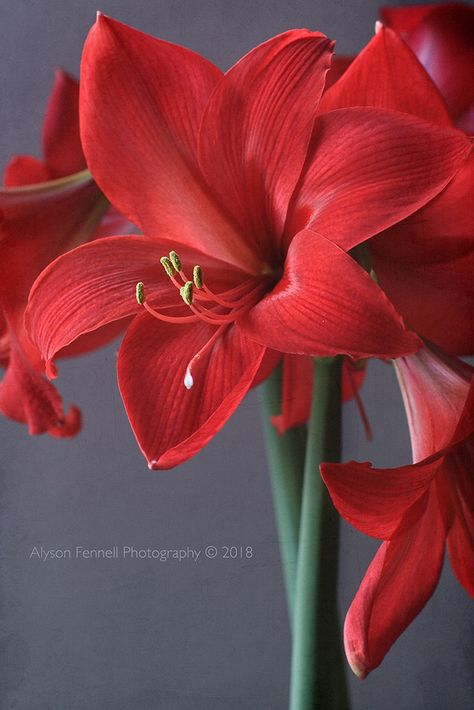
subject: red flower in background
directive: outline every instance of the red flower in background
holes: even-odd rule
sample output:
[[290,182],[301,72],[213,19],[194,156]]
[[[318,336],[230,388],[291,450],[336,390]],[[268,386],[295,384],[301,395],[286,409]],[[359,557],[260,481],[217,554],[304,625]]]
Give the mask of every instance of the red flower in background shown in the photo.
[[435,590],[441,572],[446,542],[454,572],[468,593],[474,597],[474,369],[463,362],[425,348],[415,354],[395,361],[409,424],[414,464],[391,469],[374,469],[370,463],[322,464],[321,471],[335,506],[343,517],[361,531],[384,541],[368,569],[346,617],[344,636],[347,657],[355,674],[362,678],[380,664],[390,647],[421,610]]
[[[454,355],[474,354],[474,211],[472,207],[474,155],[469,160],[445,190],[427,205],[365,243],[367,261],[373,268],[380,284],[405,320],[414,330]],[[331,110],[355,105],[402,111],[411,113],[440,126],[451,126],[452,122],[436,88],[411,52],[393,30],[381,29],[359,56],[350,61],[346,58],[338,58],[329,73],[329,90],[322,101],[321,110]],[[310,358],[284,356],[282,415],[273,419],[280,432],[306,421],[309,415],[312,386],[313,369]],[[357,389],[362,383],[364,370],[355,370],[347,360],[344,366],[343,390],[346,400],[357,393]],[[411,12],[413,8],[401,8],[400,12]]]
[[[23,317],[31,285],[43,268],[60,254],[111,229],[116,233],[123,231],[128,223],[111,208],[85,168],[85,160],[80,143],[78,119],[78,83],[62,72],[57,72],[44,123],[43,140],[43,162],[31,156],[15,156],[5,170],[6,189],[0,190],[0,365],[6,370],[0,385],[0,411],[10,418],[27,424],[30,434],[48,433],[54,436],[67,437],[77,433],[81,425],[80,411],[74,406],[64,415],[60,394],[44,376],[44,363],[38,350],[29,339],[24,328]],[[115,327],[112,331],[98,333],[95,339],[77,343],[75,353],[88,350],[110,339],[117,332]]]
[[[181,462],[201,448],[229,417],[258,375],[262,377],[275,351],[312,355],[386,356],[416,350],[419,340],[405,330],[380,288],[346,251],[403,218],[436,195],[460,168],[471,148],[464,135],[396,112],[363,107],[330,111],[315,117],[330,59],[331,44],[322,34],[296,30],[274,38],[249,53],[225,75],[205,60],[188,50],[154,39],[100,15],[86,42],[82,65],[81,120],[83,144],[92,173],[111,200],[143,229],[145,237],[108,238],[79,248],[48,266],[32,290],[29,311],[30,330],[47,361],[77,337],[115,319],[136,314],[119,352],[119,385],[132,426],[151,467],[166,468]],[[158,261],[170,250],[179,249],[182,264],[165,262],[173,281],[166,278]],[[190,284],[190,268],[201,266],[205,289]],[[137,282],[145,282],[145,293],[139,288],[139,307],[131,295]]]
[[[474,354],[474,289],[472,275],[474,271],[474,212],[472,205],[474,158],[473,154],[448,186],[432,201],[406,218],[366,242],[369,258],[380,284],[405,320],[417,332],[452,354]],[[370,106],[408,112],[439,126],[451,126],[452,122],[436,88],[404,42],[391,29],[381,29],[356,59],[342,77],[323,97],[322,105],[325,110],[353,105]]]
[[410,7],[386,7],[381,10],[381,18],[384,23],[398,32],[408,44],[437,86],[445,100],[451,116],[457,126],[470,134],[474,134],[474,8],[462,3],[446,3],[409,6]]

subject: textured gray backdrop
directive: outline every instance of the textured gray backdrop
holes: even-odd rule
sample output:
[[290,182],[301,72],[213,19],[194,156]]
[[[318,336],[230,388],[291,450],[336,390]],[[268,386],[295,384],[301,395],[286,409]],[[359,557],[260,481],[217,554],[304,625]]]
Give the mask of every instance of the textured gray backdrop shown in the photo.
[[[251,394],[233,419],[206,449],[177,471],[150,473],[136,447],[115,384],[115,347],[62,365],[58,384],[67,402],[79,403],[85,414],[84,431],[73,441],[55,441],[45,437],[29,438],[24,428],[5,420],[0,421],[1,460],[0,549],[0,701],[2,710],[285,710],[287,701],[290,640],[256,394]],[[337,39],[340,53],[355,53],[370,37],[379,4],[375,1],[340,2],[216,0],[103,0],[101,10],[140,29],[193,48],[225,68],[256,43],[289,27],[309,26]],[[474,696],[473,649],[474,608],[447,568],[432,601],[372,676],[362,683],[350,678],[354,710],[444,710],[470,707]],[[0,0],[0,156],[3,165],[12,152],[38,152],[40,122],[55,66],[77,73],[83,39],[94,18],[97,0]],[[372,460],[381,465],[395,465],[409,460],[408,439],[401,404],[390,366],[373,363],[363,394],[376,435],[375,444],[367,445],[354,406],[345,409],[345,456]],[[231,545],[253,547],[252,559],[183,561],[54,559],[44,562],[29,558],[33,547],[52,549],[105,548],[113,545],[163,549]],[[377,544],[344,525],[340,594],[341,611],[346,610]]]

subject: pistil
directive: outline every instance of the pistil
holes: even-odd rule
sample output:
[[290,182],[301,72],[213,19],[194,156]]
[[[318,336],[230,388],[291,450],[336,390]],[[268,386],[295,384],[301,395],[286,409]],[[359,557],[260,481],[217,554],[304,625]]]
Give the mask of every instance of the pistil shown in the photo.
[[184,384],[187,389],[191,389],[194,384],[194,379],[192,375],[193,370],[203,356],[211,349],[214,344],[227,328],[227,325],[221,325],[212,336],[190,361],[186,369],[184,380]]

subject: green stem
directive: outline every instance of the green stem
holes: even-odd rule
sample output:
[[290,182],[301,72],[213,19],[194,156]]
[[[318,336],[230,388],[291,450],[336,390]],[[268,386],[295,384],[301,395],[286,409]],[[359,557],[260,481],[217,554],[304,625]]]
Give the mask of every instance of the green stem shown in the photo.
[[263,413],[263,425],[272,489],[284,579],[291,623],[293,614],[296,576],[296,568],[298,549],[302,486],[303,482],[304,457],[306,441],[306,427],[297,427],[287,430],[283,435],[279,435],[270,421],[270,416],[281,413],[282,397],[282,370],[280,366],[261,386],[261,401]]
[[337,586],[339,519],[319,472],[319,466],[322,461],[340,461],[341,435],[341,358],[320,358],[315,360],[312,410],[308,433],[300,526],[295,600],[290,710],[346,710],[349,706],[345,684],[345,667],[341,651],[340,631],[337,609]]

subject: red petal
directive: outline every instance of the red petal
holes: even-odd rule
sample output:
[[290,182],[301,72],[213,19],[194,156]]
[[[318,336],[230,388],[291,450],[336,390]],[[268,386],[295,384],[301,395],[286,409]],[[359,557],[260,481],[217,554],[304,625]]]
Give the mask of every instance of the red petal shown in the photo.
[[30,435],[42,434],[46,432],[53,436],[60,437],[71,437],[78,433],[81,428],[81,412],[73,406],[65,416],[62,409],[61,397],[53,385],[41,374],[32,367],[27,358],[18,346],[13,345],[11,349],[8,363],[3,379],[0,384],[0,411],[13,420],[27,424]]
[[408,216],[438,194],[462,166],[471,150],[471,142],[461,132],[436,127],[410,116],[368,108],[354,108],[334,111],[320,117],[316,120],[312,152],[309,158],[307,171],[301,183],[287,227],[288,237],[305,228],[313,228],[347,250]]
[[474,370],[470,366],[463,362],[424,347],[414,354],[396,361],[397,372],[404,400],[409,427],[414,461],[421,461],[466,436],[463,423],[463,431],[457,428],[468,397],[471,375]]
[[418,464],[390,469],[375,469],[370,462],[360,463],[353,461],[343,464],[321,463],[321,472],[335,506],[341,515],[352,525],[365,534],[384,540],[388,540],[406,531],[416,523],[423,514],[427,504],[429,487],[442,462],[438,458]]
[[470,595],[474,597],[474,474],[473,470],[474,450],[474,436],[471,435],[468,440],[459,445],[454,453],[449,456],[446,465],[449,469],[449,478],[451,489],[451,496],[454,502],[455,517],[448,538],[448,550],[453,569],[459,581]]
[[[425,265],[408,262],[407,270],[403,270],[404,239],[402,235],[400,242],[399,260],[389,261],[384,253],[382,261],[379,255],[375,256],[373,263],[381,286],[403,317],[419,334],[453,354],[465,355],[474,354],[474,295],[471,281],[467,288],[463,287],[466,275],[474,273],[474,244],[467,245],[465,255],[458,258]],[[407,226],[407,237],[411,229]]]
[[393,357],[397,353],[411,352],[419,347],[418,338],[405,330],[401,320],[381,290],[363,269],[339,247],[318,234],[307,230],[298,234],[291,243],[286,261],[284,274],[278,285],[239,321],[249,336],[268,347],[284,352],[313,355],[349,354],[354,357],[380,356]]
[[383,28],[376,34],[365,48],[356,58],[337,84],[325,93],[319,108],[320,113],[336,109],[357,106],[369,106],[408,113],[441,126],[451,127],[452,123],[444,102],[435,86],[412,52],[395,32]]
[[131,317],[111,322],[95,330],[80,336],[69,345],[56,354],[56,358],[68,358],[86,354],[92,351],[103,347],[116,339],[125,332],[131,321]]
[[354,60],[354,57],[344,56],[337,56],[337,55],[332,58],[331,67],[326,78],[325,90],[328,90],[332,85],[337,82],[349,67]]
[[155,306],[171,305],[179,302],[179,294],[166,277],[159,261],[164,248],[156,242],[141,236],[121,236],[106,238],[84,245],[57,259],[44,270],[32,288],[25,321],[32,338],[47,361],[51,360],[57,352],[83,334],[115,321],[139,312],[141,308],[136,302],[135,288],[138,281],[143,281],[146,285],[147,296]]
[[442,568],[446,530],[439,509],[436,495],[432,492],[427,508],[421,520],[404,535],[389,542],[384,542],[371,563],[347,614],[344,631],[345,649],[351,668],[358,677],[362,678],[379,665],[392,645],[422,609],[435,590]]
[[471,136],[474,134],[474,100],[463,113],[457,117],[456,122],[456,126],[467,134]]
[[258,46],[237,63],[226,75],[212,95],[206,110],[200,132],[199,153],[201,167],[208,182],[245,233],[254,239],[262,259],[269,259],[269,252],[275,241],[275,235],[281,235],[286,216],[288,203],[301,172],[309,144],[316,111],[329,67],[333,43],[323,35],[305,30],[294,30],[277,36]]
[[104,215],[100,223],[94,232],[93,239],[103,238],[103,237],[123,235],[136,233],[138,230],[117,210],[112,206],[110,206]]
[[43,268],[59,254],[74,247],[90,238],[104,211],[106,205],[103,197],[87,171],[64,179],[33,186],[0,191],[0,238],[2,242],[2,260],[0,264],[0,294],[3,305],[11,308],[26,304],[27,295],[33,281]]
[[414,30],[423,19],[427,15],[433,10],[433,3],[428,4],[408,6],[409,7],[383,7],[380,11],[380,15],[383,23],[389,26],[398,32],[404,34]]
[[313,361],[311,357],[285,354],[283,360],[282,403],[281,414],[271,417],[272,423],[280,435],[284,434],[288,429],[306,423],[310,416],[311,397],[313,378]]
[[79,126],[79,86],[78,82],[62,70],[57,70],[55,76],[54,83],[47,107],[43,129],[43,151],[46,164],[54,177],[63,177],[80,171],[87,167],[81,144]]
[[172,326],[158,322],[146,313],[135,320],[127,333],[119,353],[118,372],[120,389],[135,436],[152,469],[167,469],[182,463],[203,448],[229,418],[249,389],[262,360],[265,349],[244,337],[236,326],[230,326],[201,359],[191,389],[186,389],[183,383],[187,365],[217,330],[203,323]]
[[438,7],[434,6],[431,12],[426,14],[417,26],[406,35],[406,40],[441,92],[446,102],[454,119],[464,112],[474,100],[474,83],[472,79],[472,71],[474,64],[474,8],[461,4],[446,4]]
[[29,185],[37,183],[42,183],[51,180],[53,176],[44,163],[31,156],[14,156],[7,165],[4,172],[4,183],[6,187],[16,187],[24,185]]
[[426,206],[400,223],[372,239],[369,244],[375,270],[381,285],[398,310],[416,331],[448,352],[460,354],[474,353],[474,288],[472,276],[474,269],[474,211],[472,207],[472,187],[474,183],[474,155],[443,192]]
[[246,266],[244,257],[238,250],[248,251],[238,234],[211,197],[208,189],[199,175],[196,160],[196,141],[204,109],[211,92],[222,77],[220,71],[207,61],[187,49],[158,40],[101,15],[90,33],[85,45],[81,71],[81,127],[84,150],[96,180],[112,203],[151,237],[170,242],[174,246],[184,244]]
[[281,353],[270,349],[266,349],[265,353],[260,366],[255,376],[251,386],[253,388],[257,387],[267,379],[279,363],[282,357]]

